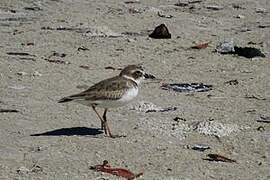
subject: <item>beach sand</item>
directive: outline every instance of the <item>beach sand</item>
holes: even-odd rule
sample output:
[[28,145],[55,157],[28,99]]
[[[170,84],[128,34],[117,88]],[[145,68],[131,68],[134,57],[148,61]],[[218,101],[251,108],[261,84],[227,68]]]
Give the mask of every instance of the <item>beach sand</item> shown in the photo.
[[[269,59],[270,39],[270,4],[268,0],[253,1],[249,0],[228,1],[224,0],[180,1],[182,6],[176,6],[177,1],[166,1],[148,0],[131,3],[122,1],[50,0],[0,0],[0,109],[14,109],[20,112],[0,113],[0,179],[41,179],[74,180],[122,179],[116,176],[90,170],[89,167],[108,160],[111,166],[126,168],[136,173],[143,172],[141,179],[149,180],[246,179],[270,179],[270,123],[256,122],[263,117],[270,117],[270,63]],[[127,136],[113,139],[105,137],[100,129],[100,122],[91,108],[74,103],[58,104],[58,100],[65,96],[77,93],[99,81],[118,74],[120,68],[141,62],[148,72],[155,75],[160,81],[146,81],[142,84],[138,98],[127,106],[117,109],[110,109],[107,117],[113,133]],[[232,39],[237,46],[244,47],[248,46],[260,49],[267,56],[250,59],[231,54],[223,55],[214,51],[219,42]],[[182,93],[164,90],[159,87],[163,83],[201,83],[213,85],[213,90],[205,92]],[[145,102],[152,103],[160,107],[177,107],[177,111],[141,113],[136,106]],[[172,39],[153,39],[148,37],[155,27],[164,23],[172,35]],[[219,154],[237,161],[234,163],[209,161],[204,160],[209,153]],[[211,148],[202,152],[191,149],[196,144],[206,144]],[[210,42],[206,49],[189,49],[193,45]],[[109,66],[117,69],[104,69]],[[226,83],[232,80],[236,83]]]

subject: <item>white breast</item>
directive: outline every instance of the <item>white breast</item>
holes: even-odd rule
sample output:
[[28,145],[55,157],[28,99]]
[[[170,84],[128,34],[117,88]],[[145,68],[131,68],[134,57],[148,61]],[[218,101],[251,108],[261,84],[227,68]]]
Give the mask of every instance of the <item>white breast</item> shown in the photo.
[[123,96],[123,97],[116,101],[124,102],[122,103],[127,103],[134,99],[138,94],[138,87],[136,87],[129,89]]

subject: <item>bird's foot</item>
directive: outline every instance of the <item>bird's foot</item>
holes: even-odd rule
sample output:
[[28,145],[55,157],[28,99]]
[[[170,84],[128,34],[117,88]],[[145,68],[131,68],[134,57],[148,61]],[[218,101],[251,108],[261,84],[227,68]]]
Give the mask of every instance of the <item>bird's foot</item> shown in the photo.
[[109,134],[111,135],[106,135],[106,137],[109,137],[114,139],[115,138],[123,138],[128,136],[124,135],[115,135]]

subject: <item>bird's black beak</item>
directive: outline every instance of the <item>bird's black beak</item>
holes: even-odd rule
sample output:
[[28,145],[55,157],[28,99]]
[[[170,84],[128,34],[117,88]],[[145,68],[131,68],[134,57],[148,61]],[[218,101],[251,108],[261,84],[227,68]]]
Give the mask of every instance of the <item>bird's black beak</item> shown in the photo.
[[156,77],[154,75],[145,73],[144,76],[146,79],[156,79]]

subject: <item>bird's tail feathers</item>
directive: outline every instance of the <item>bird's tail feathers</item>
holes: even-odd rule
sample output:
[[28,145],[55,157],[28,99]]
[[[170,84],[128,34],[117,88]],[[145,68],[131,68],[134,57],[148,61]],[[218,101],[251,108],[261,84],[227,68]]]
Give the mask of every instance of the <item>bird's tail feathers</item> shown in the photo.
[[63,103],[72,101],[73,99],[69,97],[65,97],[61,99],[57,102],[59,103]]

